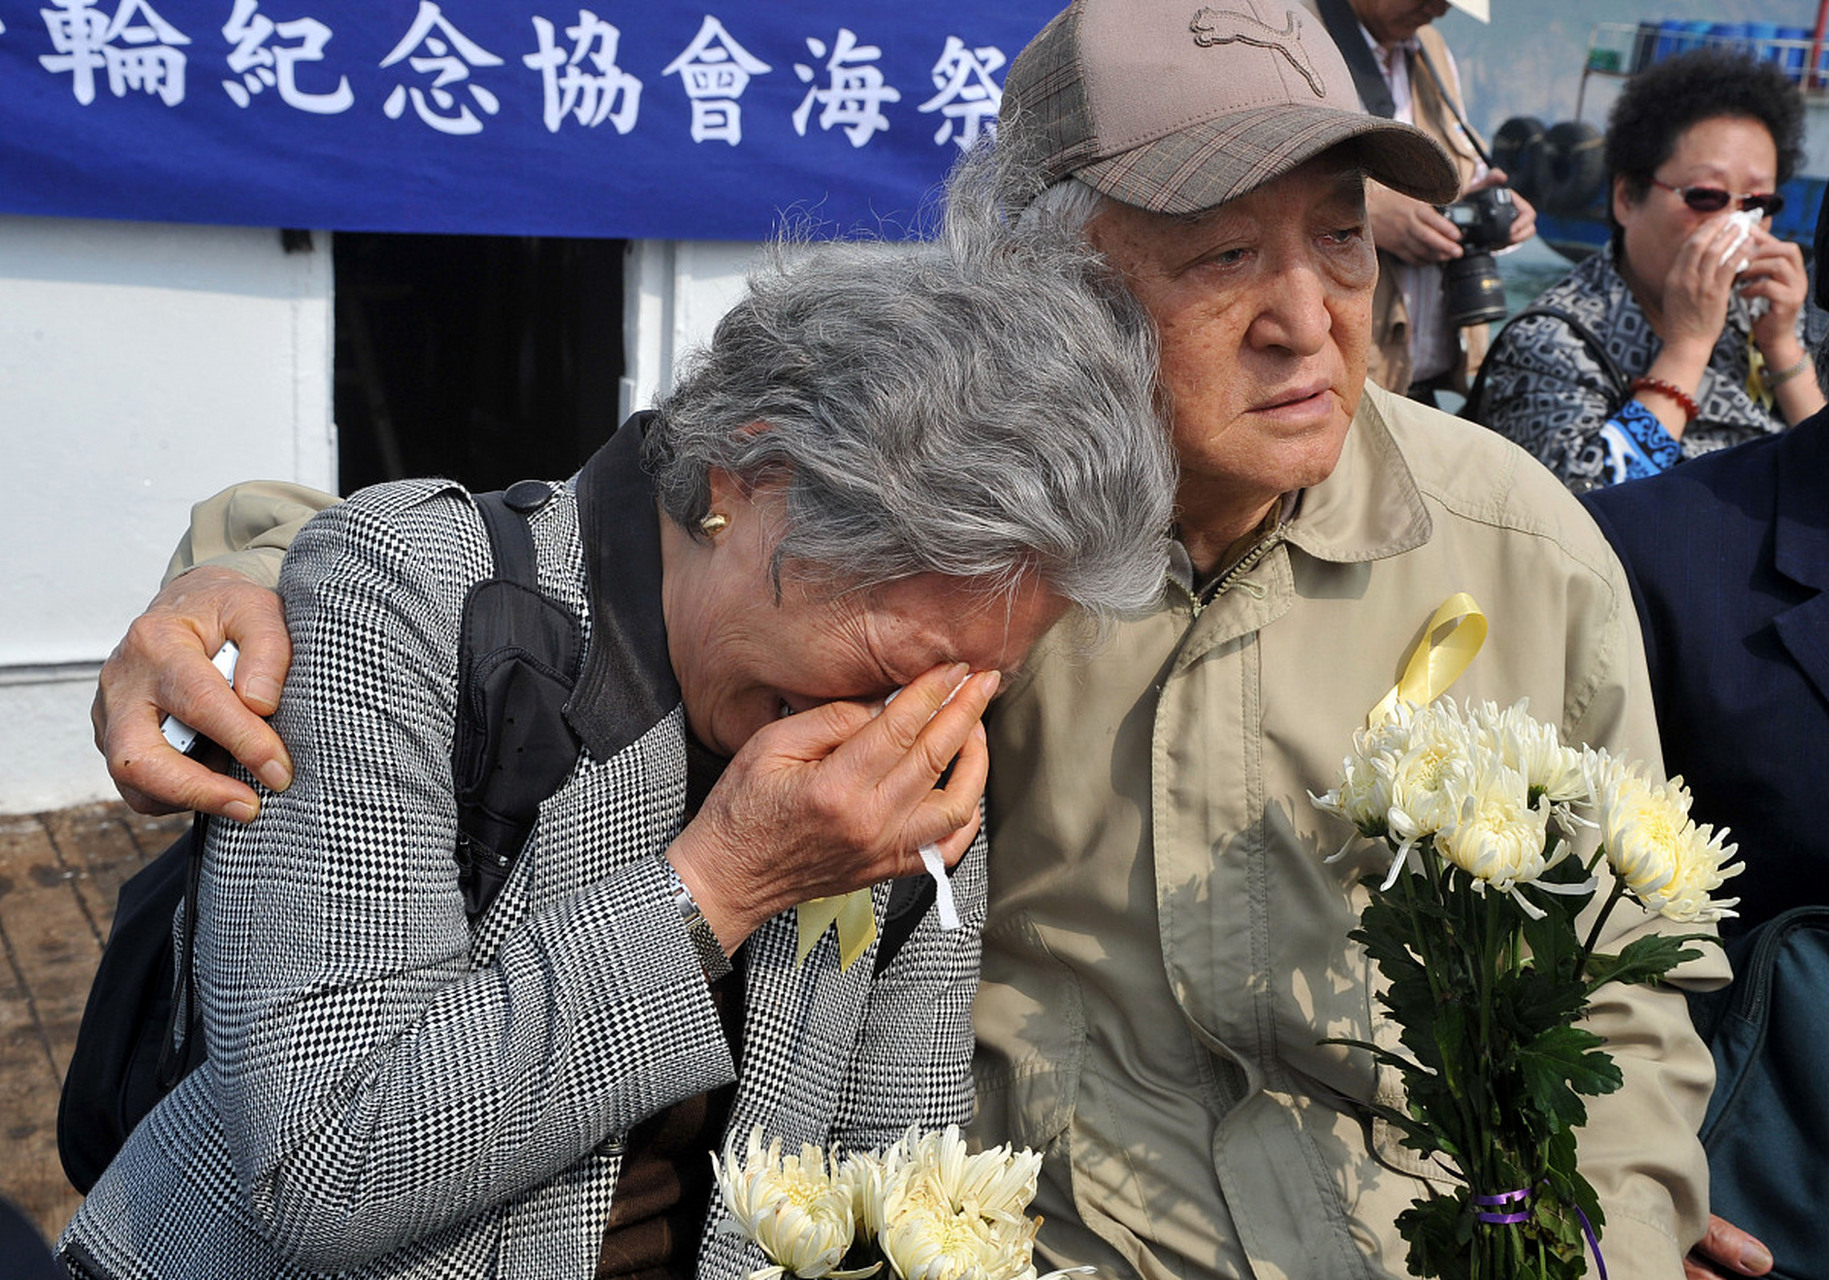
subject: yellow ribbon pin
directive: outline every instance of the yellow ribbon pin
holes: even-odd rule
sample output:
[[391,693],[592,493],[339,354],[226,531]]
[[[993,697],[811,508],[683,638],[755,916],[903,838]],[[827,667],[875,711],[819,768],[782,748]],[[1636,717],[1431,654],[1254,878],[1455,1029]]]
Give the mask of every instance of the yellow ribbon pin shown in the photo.
[[1483,645],[1489,627],[1486,618],[1470,595],[1463,592],[1452,595],[1437,609],[1412,653],[1397,684],[1383,697],[1367,718],[1370,726],[1390,716],[1400,699],[1420,707],[1440,696],[1466,670]]
[[1748,352],[1748,373],[1745,386],[1748,396],[1766,412],[1771,413],[1776,399],[1767,378],[1767,364],[1753,337],[1749,331],[1747,344]]
[[845,972],[878,936],[871,890],[866,888],[843,895],[813,899],[797,907],[798,944],[796,964],[803,964],[807,956],[829,926],[836,922],[840,949],[840,969]]

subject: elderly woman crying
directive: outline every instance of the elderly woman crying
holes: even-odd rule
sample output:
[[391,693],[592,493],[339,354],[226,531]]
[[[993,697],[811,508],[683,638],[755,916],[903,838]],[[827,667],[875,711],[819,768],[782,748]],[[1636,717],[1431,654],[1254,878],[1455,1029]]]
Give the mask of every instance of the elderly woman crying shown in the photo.
[[[980,715],[1036,639],[1068,613],[1095,621],[1149,605],[1163,581],[1172,479],[1165,435],[1153,413],[1150,326],[1080,248],[1022,243],[956,209],[940,241],[910,248],[828,245],[764,270],[660,409],[631,419],[572,479],[543,486],[530,521],[542,588],[583,621],[586,655],[568,714],[584,747],[487,913],[468,920],[456,866],[452,760],[463,599],[491,570],[490,542],[472,496],[447,481],[389,483],[322,510],[295,539],[279,577],[294,660],[274,723],[297,763],[290,789],[265,794],[256,820],[212,829],[200,899],[195,960],[209,1056],[133,1133],[60,1242],[65,1262],[90,1276],[739,1276],[766,1263],[754,1246],[715,1231],[708,1153],[757,1125],[787,1141],[860,1148],[968,1117],[971,1019],[986,876],[978,806],[988,767]],[[962,928],[925,915],[884,966],[877,941],[847,967],[830,931],[799,961],[793,906],[866,888],[880,920],[894,879],[922,875],[924,845],[948,865]]]

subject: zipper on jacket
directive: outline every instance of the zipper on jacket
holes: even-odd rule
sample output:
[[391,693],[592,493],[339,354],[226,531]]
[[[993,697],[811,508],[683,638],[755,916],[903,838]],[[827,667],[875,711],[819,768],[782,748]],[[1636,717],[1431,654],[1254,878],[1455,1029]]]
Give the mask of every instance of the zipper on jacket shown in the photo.
[[1203,590],[1196,593],[1177,581],[1176,585],[1188,596],[1192,618],[1198,618],[1205,608],[1216,602],[1219,597],[1237,585],[1257,599],[1263,599],[1263,589],[1255,584],[1240,581],[1282,540],[1280,524],[1229,568]]

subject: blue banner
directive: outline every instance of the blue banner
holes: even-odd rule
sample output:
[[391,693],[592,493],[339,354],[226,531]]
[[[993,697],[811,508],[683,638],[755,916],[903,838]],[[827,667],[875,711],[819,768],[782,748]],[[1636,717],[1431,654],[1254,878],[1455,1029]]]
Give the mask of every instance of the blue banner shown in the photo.
[[786,214],[832,231],[907,229],[962,147],[993,128],[1007,64],[1065,0],[909,4],[904,0],[709,0],[709,6],[628,0],[353,0],[0,0],[0,211],[29,214],[378,231],[712,239],[766,239]]

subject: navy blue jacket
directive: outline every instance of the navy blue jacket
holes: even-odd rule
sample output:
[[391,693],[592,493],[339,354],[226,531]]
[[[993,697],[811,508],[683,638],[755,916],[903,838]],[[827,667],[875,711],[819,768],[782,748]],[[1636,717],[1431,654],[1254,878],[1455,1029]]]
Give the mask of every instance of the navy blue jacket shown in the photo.
[[1826,409],[1791,431],[1689,461],[1658,477],[1598,490],[1582,498],[1625,563],[1642,624],[1666,766],[1690,785],[1697,820],[1731,827],[1748,869],[1723,889],[1743,898],[1739,921],[1723,921],[1724,934],[1750,928],[1792,906],[1829,903],[1829,708],[1829,415]]

